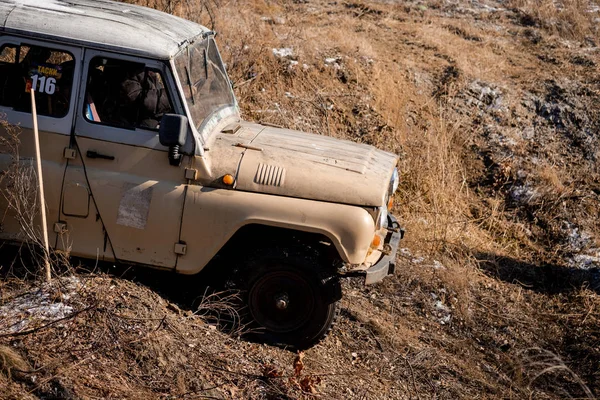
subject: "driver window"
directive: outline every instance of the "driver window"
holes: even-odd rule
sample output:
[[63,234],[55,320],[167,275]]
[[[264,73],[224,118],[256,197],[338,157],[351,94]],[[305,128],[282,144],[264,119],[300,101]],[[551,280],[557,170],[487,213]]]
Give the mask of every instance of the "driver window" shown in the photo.
[[89,66],[84,107],[84,117],[90,122],[130,129],[139,128],[153,130],[157,130],[163,114],[172,112],[172,105],[165,86],[163,77],[159,70],[148,68],[142,63],[99,57],[95,57],[90,62]]

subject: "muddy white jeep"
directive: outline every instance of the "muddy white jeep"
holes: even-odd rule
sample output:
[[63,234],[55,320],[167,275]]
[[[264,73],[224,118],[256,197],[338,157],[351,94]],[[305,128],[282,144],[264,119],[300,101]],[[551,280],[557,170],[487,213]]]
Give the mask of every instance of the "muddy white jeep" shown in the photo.
[[[301,347],[311,346],[326,335],[333,323],[341,293],[340,276],[364,276],[366,285],[377,282],[393,272],[396,252],[403,231],[388,210],[398,185],[397,156],[371,147],[323,136],[242,121],[233,91],[214,39],[214,33],[200,25],[147,8],[103,0],[5,0],[0,3],[0,112],[9,123],[21,125],[21,158],[34,157],[30,92],[34,90],[38,115],[50,244],[75,256],[166,269],[189,275],[198,273],[217,257],[221,272],[243,292],[252,318],[275,342]],[[24,240],[18,222],[5,201],[1,205],[1,239],[11,241]],[[10,154],[1,154],[0,162],[5,169],[14,160]]]

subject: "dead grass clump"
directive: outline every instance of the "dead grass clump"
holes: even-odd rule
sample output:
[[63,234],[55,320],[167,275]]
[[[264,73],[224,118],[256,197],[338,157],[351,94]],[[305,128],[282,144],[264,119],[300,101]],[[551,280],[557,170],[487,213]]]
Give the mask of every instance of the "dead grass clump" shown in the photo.
[[[21,132],[20,127],[7,123],[4,115],[0,115],[0,130],[2,134],[0,138],[0,154],[3,159],[3,169],[0,175],[0,209],[6,210],[1,223],[5,225],[5,230],[16,236],[12,239],[22,241],[28,246],[31,253],[44,251],[40,227],[41,223],[38,218],[39,210],[37,177],[32,159],[21,159],[19,150],[21,142],[19,136]],[[38,270],[42,270],[43,260],[38,260]]]
[[563,0],[559,1],[549,0],[512,0],[508,3],[513,7],[521,11],[521,24],[528,26],[539,25],[551,32],[568,39],[573,39],[582,41],[587,38],[597,42],[600,37],[600,32],[598,29],[599,8],[596,2],[588,0]]
[[561,196],[571,189],[565,182],[568,178],[566,175],[566,171],[562,170],[555,166],[551,165],[544,164],[544,165],[539,166],[539,170],[538,175],[541,181],[541,190],[559,196]]
[[518,354],[521,361],[521,368],[519,375],[526,377],[528,385],[530,388],[538,381],[543,381],[542,385],[544,386],[545,390],[553,392],[564,398],[579,398],[594,399],[596,398],[588,387],[578,375],[569,368],[559,356],[547,350],[539,348],[525,349]]
[[27,372],[30,370],[30,367],[26,360],[23,359],[20,354],[11,348],[7,346],[0,345],[0,374],[4,375],[10,379],[16,374]]
[[247,331],[247,327],[243,322],[243,318],[239,312],[242,307],[243,302],[239,293],[229,291],[212,293],[207,289],[198,301],[199,303],[195,308],[194,314],[202,318],[202,319],[219,327],[220,330],[226,332],[231,335],[238,337]]
[[[0,156],[3,168],[0,174],[0,209],[5,211],[0,220],[4,234],[4,238],[13,241],[22,243],[20,255],[26,257],[30,267],[35,267],[30,273],[36,276],[42,276],[46,265],[45,258],[42,254],[46,252],[43,240],[38,192],[38,179],[33,159],[20,157],[21,141],[21,127],[7,122],[4,115],[0,114]],[[62,271],[70,268],[68,234],[62,239],[62,248],[66,251],[52,250],[47,255],[53,270]]]

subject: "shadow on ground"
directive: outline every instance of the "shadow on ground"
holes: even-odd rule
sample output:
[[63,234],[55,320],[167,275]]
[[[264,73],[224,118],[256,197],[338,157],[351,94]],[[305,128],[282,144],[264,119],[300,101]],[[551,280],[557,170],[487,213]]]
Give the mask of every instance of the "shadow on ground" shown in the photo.
[[558,294],[567,293],[581,289],[586,288],[600,294],[600,268],[581,269],[544,263],[536,264],[521,261],[513,258],[500,256],[488,253],[477,253],[475,257],[481,270],[489,276],[513,284],[518,284],[525,288],[544,294]]

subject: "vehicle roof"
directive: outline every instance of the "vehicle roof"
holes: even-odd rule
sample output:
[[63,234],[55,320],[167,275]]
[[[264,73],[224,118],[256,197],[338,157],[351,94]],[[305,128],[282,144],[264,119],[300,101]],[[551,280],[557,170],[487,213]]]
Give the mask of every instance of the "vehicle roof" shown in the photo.
[[206,27],[153,9],[107,0],[0,0],[0,33],[11,33],[54,40],[66,43],[76,44],[162,59],[169,59],[179,52],[182,45],[209,31]]

